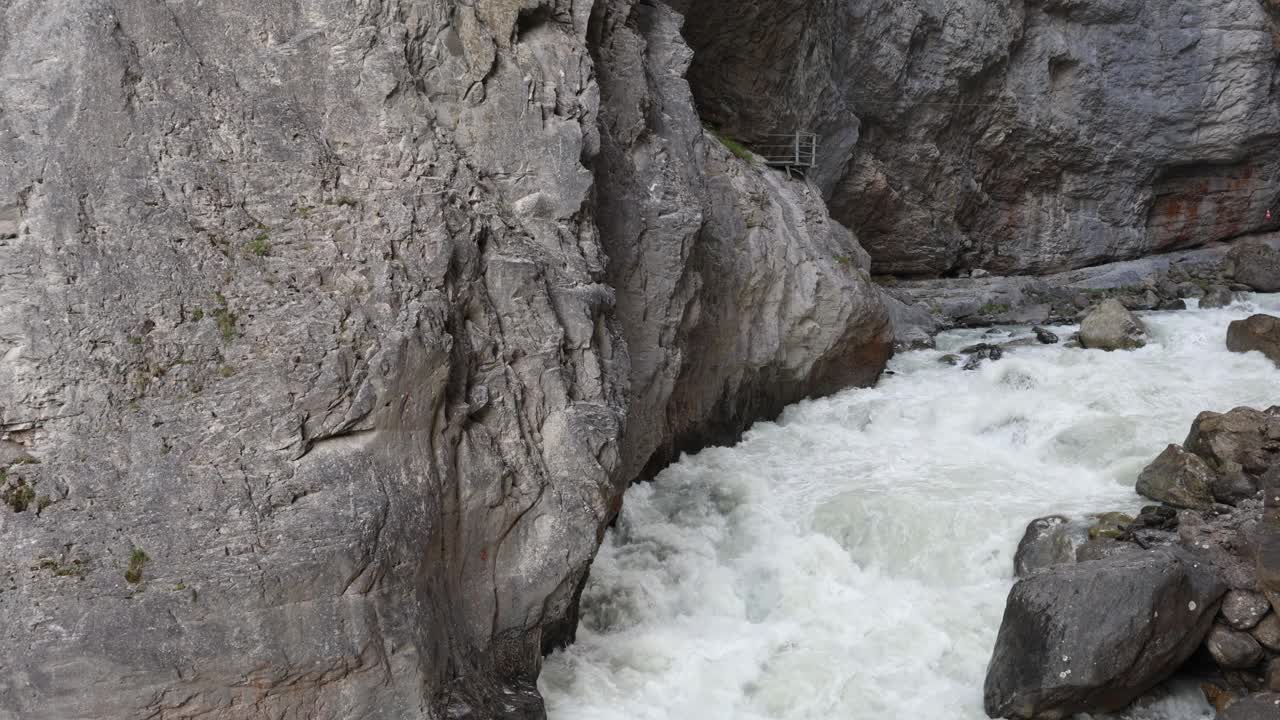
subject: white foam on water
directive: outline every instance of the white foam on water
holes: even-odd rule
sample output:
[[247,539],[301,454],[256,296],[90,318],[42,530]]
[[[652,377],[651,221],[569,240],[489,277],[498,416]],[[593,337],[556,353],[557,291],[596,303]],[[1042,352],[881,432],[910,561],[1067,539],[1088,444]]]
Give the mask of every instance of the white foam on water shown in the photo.
[[[1114,353],[1038,345],[1025,346],[969,372],[937,362],[945,350],[979,341],[983,331],[959,331],[939,338],[939,350],[900,354],[878,386],[792,406],[777,422],[756,424],[733,448],[714,448],[683,458],[650,483],[630,488],[617,527],[608,533],[583,596],[581,625],[575,645],[548,657],[540,682],[552,720],[832,720],[983,720],[982,683],[1012,577],[1012,555],[1029,520],[1046,514],[1131,510],[1144,503],[1132,490],[1137,473],[1170,442],[1181,442],[1198,411],[1280,404],[1280,371],[1261,355],[1226,352],[1226,324],[1256,311],[1280,308],[1278,296],[1254,296],[1229,308],[1147,314],[1152,341],[1142,350]],[[1213,715],[1193,688],[1132,712],[1133,720],[1199,720]],[[1074,328],[1055,329],[1065,340]]]

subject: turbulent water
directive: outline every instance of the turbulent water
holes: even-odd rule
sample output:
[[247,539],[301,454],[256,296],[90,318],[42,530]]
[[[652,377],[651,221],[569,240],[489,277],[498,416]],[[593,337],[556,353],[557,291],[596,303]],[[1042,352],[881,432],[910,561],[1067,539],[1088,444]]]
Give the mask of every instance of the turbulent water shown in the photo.
[[[1138,472],[1170,442],[1181,442],[1198,411],[1277,404],[1280,372],[1258,353],[1234,354],[1224,350],[1226,325],[1258,309],[1277,310],[1280,297],[1257,296],[1226,309],[1147,314],[1152,340],[1144,350],[1111,353],[1033,344],[969,372],[937,362],[944,352],[976,341],[983,331],[958,332],[939,337],[939,350],[899,354],[879,386],[793,406],[775,423],[757,423],[736,447],[711,449],[684,458],[651,482],[630,489],[617,527],[607,536],[584,594],[582,623],[575,646],[548,658],[540,684],[553,720],[874,719],[981,720],[981,685],[1012,577],[1012,554],[1028,520],[1051,513],[1083,514],[1141,505],[1132,488]],[[1182,692],[1132,715],[1136,717],[1189,720],[1213,715],[1194,692]]]

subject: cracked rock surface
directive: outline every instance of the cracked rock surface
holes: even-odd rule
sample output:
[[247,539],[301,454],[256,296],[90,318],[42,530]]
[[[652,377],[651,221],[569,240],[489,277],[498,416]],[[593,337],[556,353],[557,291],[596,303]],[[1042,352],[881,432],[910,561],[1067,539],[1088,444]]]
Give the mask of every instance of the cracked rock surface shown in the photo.
[[701,128],[683,72],[692,58],[671,8],[622,0],[495,0],[467,5],[431,0],[176,3],[13,0],[0,9],[0,538],[0,718],[298,718],[541,717],[534,682],[544,648],[571,638],[580,584],[625,486],[687,449],[730,440],[750,422],[802,397],[874,381],[890,352],[892,328],[856,238],[828,217],[820,189],[737,159]]

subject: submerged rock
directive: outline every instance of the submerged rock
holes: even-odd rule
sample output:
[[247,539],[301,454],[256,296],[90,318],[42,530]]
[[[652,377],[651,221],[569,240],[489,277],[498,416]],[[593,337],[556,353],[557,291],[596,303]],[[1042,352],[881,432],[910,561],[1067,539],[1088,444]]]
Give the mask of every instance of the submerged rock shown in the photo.
[[1235,280],[1259,292],[1280,292],[1280,251],[1265,243],[1247,241],[1236,244],[1227,256],[1227,261],[1232,267]]
[[1218,603],[1227,588],[1208,568],[1174,550],[1162,549],[1149,552],[1132,551],[1089,563],[1059,566],[1021,579],[1011,591],[984,686],[984,708],[992,718],[1064,718],[1078,712],[1107,711],[1122,708],[1172,672],[1200,645],[1217,613]]
[[1280,318],[1263,314],[1256,314],[1246,319],[1235,321],[1229,324],[1226,342],[1227,348],[1233,352],[1242,352],[1259,351],[1280,367]]
[[1214,501],[1212,486],[1216,476],[1202,459],[1176,445],[1171,444],[1150,464],[1140,473],[1135,489],[1141,495],[1176,507],[1204,510],[1212,508]]
[[1001,359],[1006,351],[1001,346],[985,343],[979,343],[974,345],[963,348],[960,352],[967,357],[963,367],[966,370],[973,370],[980,366],[984,360],[990,360],[995,361]]
[[1037,340],[1038,341],[1043,344],[1055,344],[1059,342],[1059,337],[1055,334],[1043,328],[1036,326],[1038,327],[1031,328]]
[[1087,314],[1081,323],[1080,338],[1082,345],[1086,348],[1108,350],[1123,350],[1140,348],[1146,345],[1146,329],[1142,322],[1118,300],[1108,299]]

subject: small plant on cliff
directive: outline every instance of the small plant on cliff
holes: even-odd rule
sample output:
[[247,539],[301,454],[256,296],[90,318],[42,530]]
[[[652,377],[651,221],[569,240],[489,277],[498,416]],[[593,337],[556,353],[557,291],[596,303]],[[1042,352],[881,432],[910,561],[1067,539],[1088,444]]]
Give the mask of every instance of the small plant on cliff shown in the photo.
[[271,253],[271,245],[268,234],[264,232],[259,234],[245,246],[247,251],[252,254],[259,257],[264,257]]
[[0,500],[9,506],[13,512],[22,512],[28,509],[37,496],[33,485],[27,483],[23,478],[18,478],[13,486],[7,486],[7,474],[4,470],[0,470]]
[[131,584],[136,584],[142,581],[143,573],[143,568],[150,558],[141,548],[135,546],[132,550],[129,559],[127,568],[124,574],[126,581]]
[[226,298],[221,293],[217,293],[216,297],[219,307],[211,311],[212,312],[224,341],[229,342],[235,339],[237,335],[236,324],[237,316],[229,310],[228,304]]
[[754,156],[746,146],[734,138],[719,130],[708,125],[707,130],[728,150],[735,156],[748,162],[754,162]]
[[979,309],[980,313],[989,315],[1002,314],[1008,312],[1011,307],[1007,304],[990,301],[986,303]]

